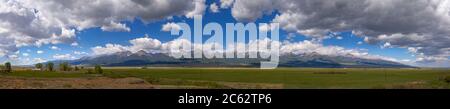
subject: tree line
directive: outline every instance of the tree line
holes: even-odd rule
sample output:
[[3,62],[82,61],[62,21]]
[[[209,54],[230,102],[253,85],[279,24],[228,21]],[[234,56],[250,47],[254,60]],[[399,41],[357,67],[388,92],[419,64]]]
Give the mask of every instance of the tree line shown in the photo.
[[11,73],[12,71],[12,67],[10,62],[6,62],[4,65],[0,65],[0,73]]
[[[64,62],[59,64],[59,71],[78,71],[83,70],[85,69],[84,66],[74,66],[72,67],[68,62]],[[41,63],[35,64],[35,68],[36,68],[42,71],[49,71],[51,72],[56,71],[55,66],[55,64],[51,62],[49,62],[45,64],[45,65]],[[94,70],[90,69],[86,69],[86,72],[87,73],[92,73],[102,74],[103,72],[103,70],[100,65],[95,65]]]
[[[59,71],[78,71],[83,70],[85,69],[84,66],[78,67],[80,66],[74,66],[72,67],[68,62],[64,62],[59,64]],[[40,70],[41,71],[49,71],[51,72],[56,71],[55,66],[56,65],[52,62],[49,62],[45,64],[41,63],[39,63],[35,64],[35,68]],[[4,65],[0,64],[0,73],[11,73],[13,70],[12,65],[10,62],[6,62]],[[95,64],[94,69],[86,69],[86,73],[94,74],[94,73],[98,74],[102,74],[103,73],[103,69],[102,69],[101,65],[96,65]]]

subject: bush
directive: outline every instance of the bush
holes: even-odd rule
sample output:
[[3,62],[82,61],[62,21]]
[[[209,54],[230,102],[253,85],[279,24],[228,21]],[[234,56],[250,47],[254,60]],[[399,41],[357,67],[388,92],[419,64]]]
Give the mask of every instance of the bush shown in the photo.
[[444,80],[445,82],[450,84],[450,76],[446,76],[445,78],[444,76]]
[[68,62],[64,62],[59,65],[61,71],[70,71],[71,69],[70,64]]
[[10,62],[6,62],[5,65],[5,69],[6,73],[11,73],[12,71],[12,67]]
[[75,66],[74,69],[75,71],[79,71],[80,70],[78,66]]
[[88,74],[93,74],[94,73],[92,69],[87,69],[86,72]]
[[95,73],[99,74],[103,74],[103,71],[100,65],[96,65],[95,68]]
[[48,62],[46,66],[48,71],[53,71],[54,69],[54,63],[50,62],[49,63]]
[[148,69],[148,67],[144,66],[145,67],[141,67],[141,69]]
[[36,68],[42,71],[44,67],[42,66],[45,66],[41,63],[39,63],[35,65]]
[[0,65],[0,73],[6,73],[6,69],[5,71],[6,67],[4,65]]

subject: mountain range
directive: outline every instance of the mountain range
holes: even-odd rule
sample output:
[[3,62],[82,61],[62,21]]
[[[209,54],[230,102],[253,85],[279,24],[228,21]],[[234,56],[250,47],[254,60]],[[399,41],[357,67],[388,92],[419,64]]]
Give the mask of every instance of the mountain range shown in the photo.
[[[73,65],[79,65],[90,66],[94,65],[113,66],[138,66],[161,67],[259,67],[261,61],[269,61],[266,59],[251,59],[247,58],[241,59],[236,58],[228,59],[209,59],[201,58],[203,59],[182,58],[180,59],[174,58],[163,53],[148,53],[144,51],[140,51],[133,53],[128,51],[126,52],[120,52],[112,54],[107,55],[93,56],[89,56],[85,57],[75,60],[62,60],[52,61],[53,63],[68,62]],[[356,57],[349,54],[345,56],[331,56],[323,55],[313,52],[314,53],[298,54],[284,54],[280,56],[279,67],[303,67],[326,68],[413,68],[413,66],[403,64],[386,60],[378,59],[368,59]]]

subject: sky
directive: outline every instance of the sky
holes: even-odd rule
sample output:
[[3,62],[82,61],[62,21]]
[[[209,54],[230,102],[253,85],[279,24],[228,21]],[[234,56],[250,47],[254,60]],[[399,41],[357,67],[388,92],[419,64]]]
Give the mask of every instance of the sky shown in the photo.
[[[281,48],[282,53],[317,53],[325,55],[350,55],[363,58],[388,60],[421,67],[450,67],[450,0],[313,0],[63,0],[0,0],[0,62],[11,62],[16,65],[27,65],[54,60],[72,60],[87,56],[105,55],[125,51],[136,52],[142,50],[150,52],[163,51],[169,46],[175,46],[178,40],[173,40],[179,37],[170,35],[170,29],[180,27],[175,23],[184,22],[193,26],[193,16],[198,15],[203,16],[203,23],[217,22],[223,26],[227,23],[280,23],[280,40],[283,44]],[[258,25],[259,29],[270,27],[270,25]]]

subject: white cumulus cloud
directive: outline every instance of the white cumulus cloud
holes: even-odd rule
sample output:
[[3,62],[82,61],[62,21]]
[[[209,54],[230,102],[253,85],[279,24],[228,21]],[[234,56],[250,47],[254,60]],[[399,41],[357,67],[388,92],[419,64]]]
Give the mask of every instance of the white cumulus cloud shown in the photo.
[[217,3],[214,3],[210,5],[210,11],[214,13],[218,13],[219,11],[219,7],[215,4]]
[[179,30],[181,29],[181,27],[175,23],[171,22],[167,22],[169,23],[164,24],[162,27],[161,31],[171,31],[172,29]]
[[60,60],[70,60],[77,59],[75,57],[70,54],[55,54],[53,57],[53,59]]
[[195,15],[203,15],[206,7],[204,0],[0,0],[0,56],[4,56],[16,52],[20,47],[29,46],[41,46],[47,44],[73,44],[76,40],[76,33],[86,29],[99,27],[104,31],[131,31],[131,28],[120,22],[131,22],[137,19],[146,23],[163,19],[174,16],[184,16],[191,18]]
[[104,25],[100,28],[104,31],[124,31],[128,32],[132,30],[124,24],[120,23],[112,22],[110,24]]
[[51,46],[50,49],[55,50],[61,50],[59,47],[55,46]]
[[423,53],[425,57],[434,58],[432,57],[447,58],[450,56],[450,36],[450,0],[355,0],[237,0],[233,3],[232,10],[232,14],[235,19],[239,21],[254,21],[260,18],[267,13],[275,11],[278,12],[272,22],[280,23],[280,27],[284,30],[291,32],[302,34],[308,37],[320,40],[330,38],[328,33],[347,31],[352,31],[358,36],[364,37],[364,41],[369,44],[406,48],[412,47],[415,48],[422,47],[416,52]]

